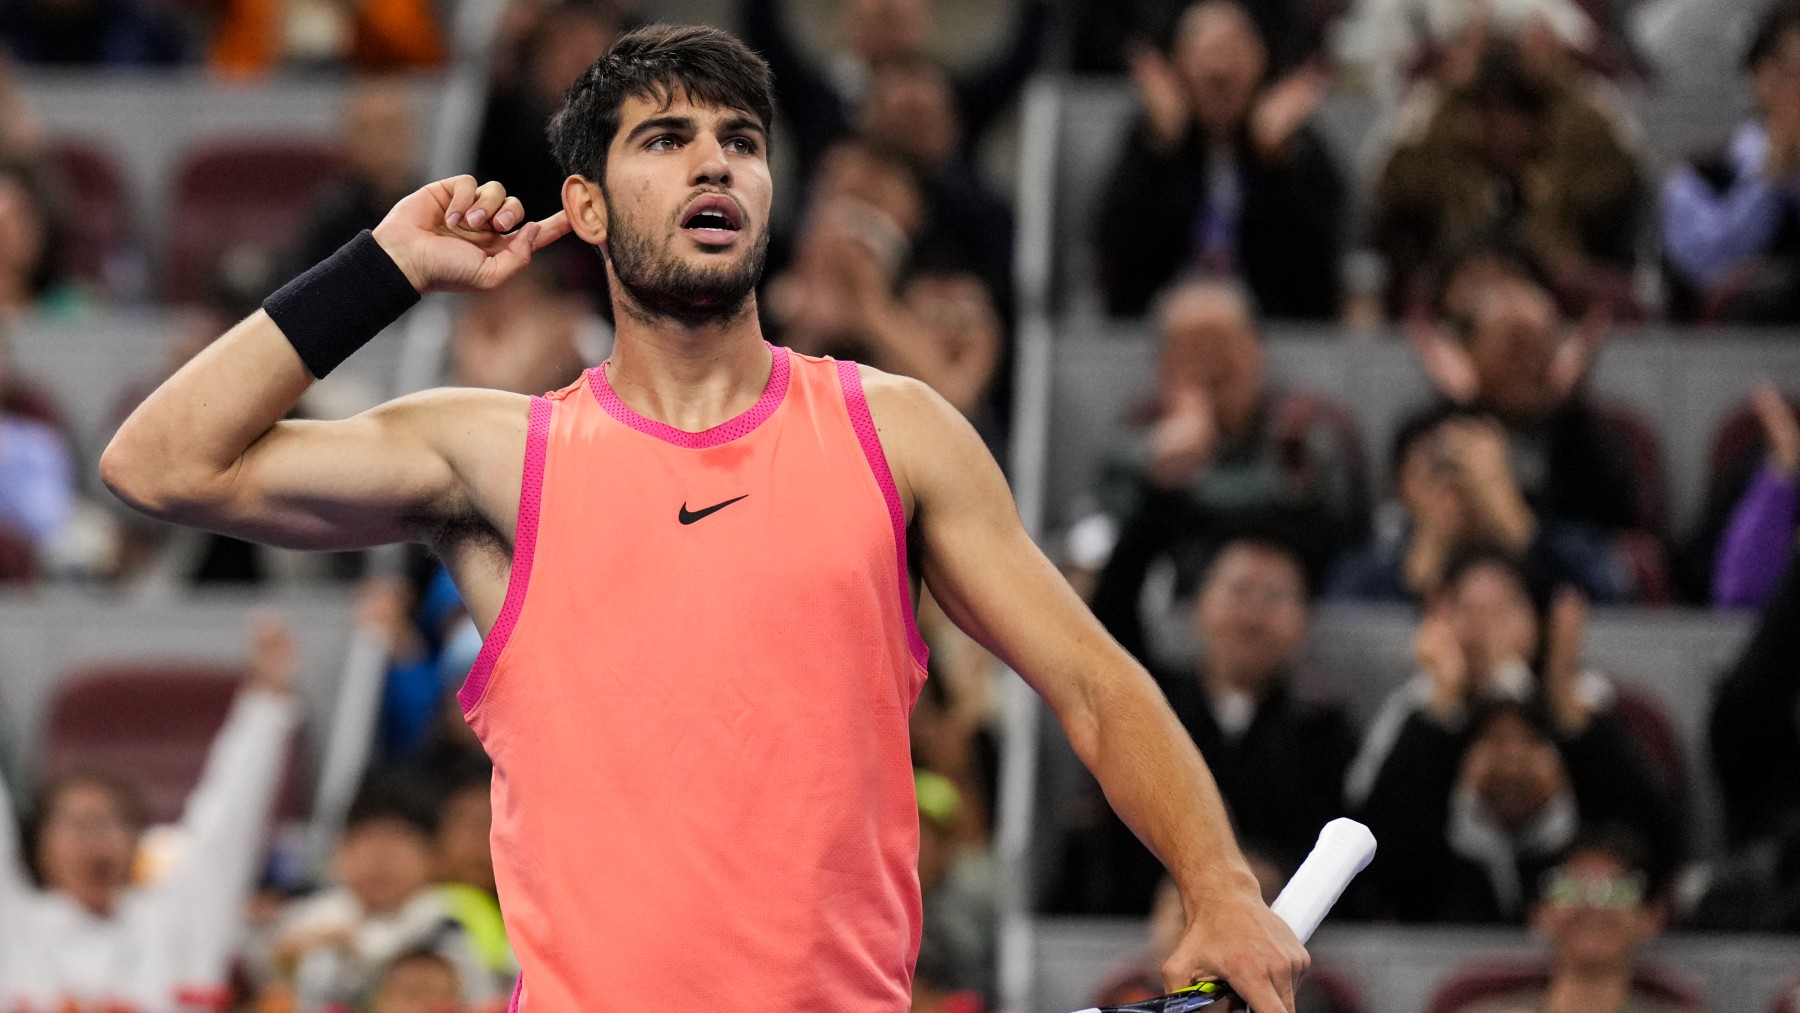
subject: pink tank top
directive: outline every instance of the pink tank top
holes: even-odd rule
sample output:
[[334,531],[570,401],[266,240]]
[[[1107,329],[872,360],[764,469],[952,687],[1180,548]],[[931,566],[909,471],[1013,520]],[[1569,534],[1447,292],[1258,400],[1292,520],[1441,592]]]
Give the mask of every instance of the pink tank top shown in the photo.
[[505,923],[524,972],[515,1007],[528,1013],[639,1013],[679,1009],[809,1013],[900,1013],[907,1008],[921,925],[917,820],[907,721],[924,676],[925,650],[914,624],[906,561],[905,518],[853,363],[805,357],[772,346],[772,373],[763,397],[745,414],[699,434],[640,417],[617,397],[600,366],[566,389],[533,400],[515,551],[504,606],[459,697],[494,762],[492,847]]

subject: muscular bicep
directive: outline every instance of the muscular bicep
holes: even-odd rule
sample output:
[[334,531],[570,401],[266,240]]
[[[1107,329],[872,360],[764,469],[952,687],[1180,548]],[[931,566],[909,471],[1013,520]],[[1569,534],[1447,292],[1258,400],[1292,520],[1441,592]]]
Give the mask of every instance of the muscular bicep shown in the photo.
[[253,443],[208,496],[175,508],[176,520],[258,542],[301,549],[353,549],[413,538],[440,519],[472,512],[504,516],[508,490],[516,503],[528,399],[495,391],[439,390],[399,399],[343,421],[281,421]]
[[1018,672],[1060,713],[1083,691],[1084,680],[1119,664],[1132,664],[1025,531],[1001,470],[974,430],[952,407],[922,385],[872,373],[868,382],[872,412],[906,500],[910,502],[925,582],[949,618]]

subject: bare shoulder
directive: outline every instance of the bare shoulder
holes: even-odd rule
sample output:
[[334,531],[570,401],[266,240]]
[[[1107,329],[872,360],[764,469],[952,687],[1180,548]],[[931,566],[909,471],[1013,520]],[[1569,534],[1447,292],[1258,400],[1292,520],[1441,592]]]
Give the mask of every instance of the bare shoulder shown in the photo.
[[960,413],[926,384],[913,378],[885,372],[870,366],[859,364],[858,369],[873,420],[885,442],[891,430],[899,438],[906,438],[920,431],[929,432],[938,427],[947,426],[961,419]]
[[998,469],[984,443],[966,418],[942,396],[920,380],[887,373],[867,366],[859,367],[871,415],[910,517],[916,503],[930,501],[958,484],[976,480],[991,470],[997,478]]

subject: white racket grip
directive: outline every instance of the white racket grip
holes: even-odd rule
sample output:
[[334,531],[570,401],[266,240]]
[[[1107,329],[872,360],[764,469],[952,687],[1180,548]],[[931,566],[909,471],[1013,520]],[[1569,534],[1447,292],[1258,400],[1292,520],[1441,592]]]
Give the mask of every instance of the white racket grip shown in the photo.
[[1368,827],[1348,818],[1337,818],[1323,828],[1313,849],[1270,907],[1286,922],[1302,942],[1306,942],[1355,876],[1370,864],[1376,849],[1376,840]]

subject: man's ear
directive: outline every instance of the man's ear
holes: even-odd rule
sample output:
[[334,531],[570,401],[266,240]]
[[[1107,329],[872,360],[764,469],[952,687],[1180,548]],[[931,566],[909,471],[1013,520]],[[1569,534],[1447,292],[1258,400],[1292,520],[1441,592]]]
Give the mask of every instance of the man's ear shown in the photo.
[[598,184],[581,175],[571,175],[565,179],[562,189],[563,206],[567,210],[572,230],[583,242],[596,247],[603,247],[606,241],[608,225],[606,206]]

